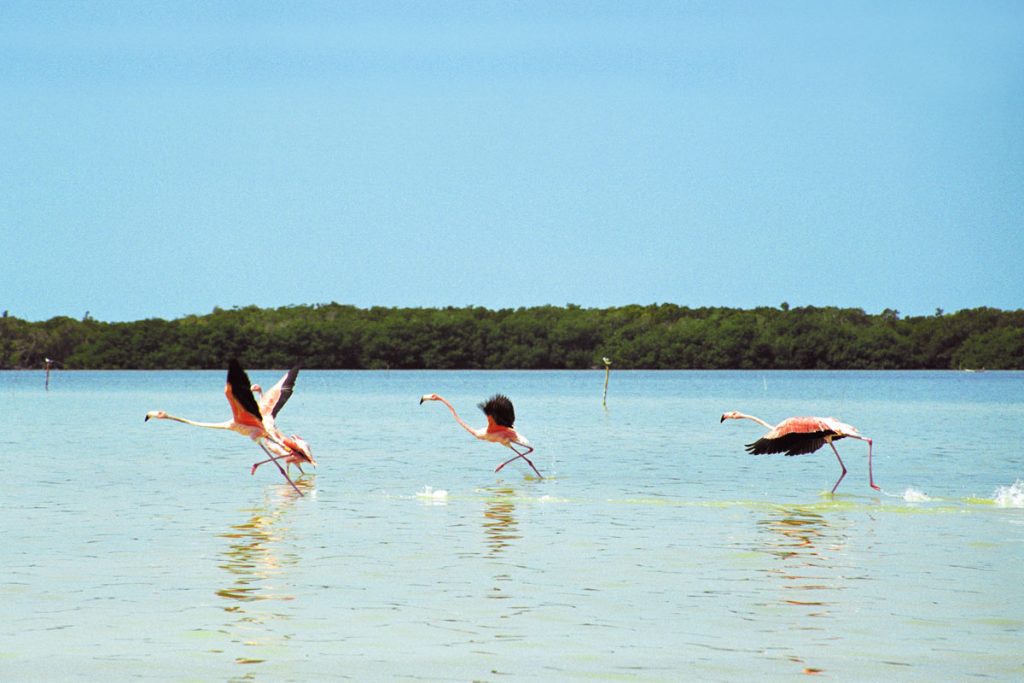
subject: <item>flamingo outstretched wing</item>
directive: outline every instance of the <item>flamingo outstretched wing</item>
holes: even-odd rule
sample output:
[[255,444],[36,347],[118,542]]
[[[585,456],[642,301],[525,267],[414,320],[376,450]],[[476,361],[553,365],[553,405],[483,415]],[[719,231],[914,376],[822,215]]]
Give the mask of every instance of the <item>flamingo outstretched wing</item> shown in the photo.
[[790,433],[774,438],[763,437],[752,443],[746,445],[745,448],[748,453],[760,455],[765,454],[784,453],[789,456],[813,453],[826,444],[825,436],[830,436],[833,432],[814,432],[812,433]]
[[291,396],[294,390],[294,385],[300,369],[297,365],[291,369],[272,387],[267,391],[263,393],[259,403],[259,407],[263,415],[275,418]]
[[493,431],[495,426],[511,429],[514,427],[515,417],[515,413],[513,405],[510,399],[506,396],[502,394],[496,394],[484,402],[477,405],[484,412],[488,419],[488,431]]
[[263,428],[263,422],[260,408],[251,390],[251,384],[247,374],[236,359],[231,359],[229,364],[225,394],[232,410],[234,419],[237,423],[256,427]]
[[804,417],[796,417],[784,420],[758,440],[746,446],[747,452],[754,454],[784,453],[789,456],[813,453],[826,444],[829,438],[835,439],[843,437],[842,424],[832,418]]

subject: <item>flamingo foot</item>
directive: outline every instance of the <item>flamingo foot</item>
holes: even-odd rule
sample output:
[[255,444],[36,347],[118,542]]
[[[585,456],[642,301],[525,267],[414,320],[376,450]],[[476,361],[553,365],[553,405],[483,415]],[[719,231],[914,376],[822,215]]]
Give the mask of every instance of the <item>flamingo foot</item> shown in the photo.
[[531,461],[524,454],[523,458],[530,466],[537,475],[538,479],[543,480],[544,478]]

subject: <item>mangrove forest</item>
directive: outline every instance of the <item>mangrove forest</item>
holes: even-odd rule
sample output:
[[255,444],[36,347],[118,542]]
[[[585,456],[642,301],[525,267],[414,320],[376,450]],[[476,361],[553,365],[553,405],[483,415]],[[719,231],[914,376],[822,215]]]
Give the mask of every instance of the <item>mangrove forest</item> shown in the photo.
[[238,307],[170,320],[150,319],[128,322],[106,322],[60,316],[44,321],[27,321],[4,313],[0,321],[0,369],[41,368],[48,357],[66,369],[183,369],[222,368],[232,356],[252,368],[280,368],[297,364],[310,369],[582,369],[602,366],[602,356],[611,358],[615,368],[658,369],[1024,369],[1024,311],[977,308],[924,316],[902,316],[894,309],[871,315],[856,308],[779,306],[744,309],[716,307],[691,308],[672,304],[636,305],[598,309],[567,305],[494,310],[478,307],[414,308],[359,307],[333,303],[272,308]]

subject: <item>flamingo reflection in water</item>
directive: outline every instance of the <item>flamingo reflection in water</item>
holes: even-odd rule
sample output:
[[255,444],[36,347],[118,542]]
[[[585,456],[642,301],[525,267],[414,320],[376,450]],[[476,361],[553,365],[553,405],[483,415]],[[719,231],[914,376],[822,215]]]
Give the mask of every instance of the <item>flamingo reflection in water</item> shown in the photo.
[[485,501],[483,515],[484,541],[487,547],[486,556],[492,560],[497,567],[493,580],[494,584],[485,597],[503,602],[493,604],[501,606],[500,618],[503,619],[500,637],[503,641],[522,640],[526,637],[515,617],[530,609],[521,600],[525,599],[523,593],[517,594],[520,584],[514,573],[522,568],[515,562],[501,558],[521,536],[516,511],[516,492],[510,487],[488,489],[488,497]]
[[515,514],[515,491],[510,488],[504,487],[492,490],[492,496],[485,503],[483,528],[486,536],[485,541],[489,547],[489,554],[494,557],[507,549],[513,542],[521,537],[518,531],[518,524]]
[[[821,514],[806,508],[778,508],[771,516],[758,522],[759,529],[766,532],[759,550],[777,559],[778,563],[771,566],[764,571],[781,579],[780,603],[788,607],[806,610],[805,617],[809,620],[800,624],[799,631],[809,633],[820,632],[825,639],[829,633],[824,623],[815,620],[831,616],[830,607],[836,600],[843,580],[837,559],[847,545],[844,536]],[[787,659],[803,666],[802,674],[822,674],[824,669],[808,665],[806,657],[794,652]]]
[[[274,497],[255,508],[244,510],[245,518],[219,534],[228,544],[220,555],[219,568],[227,573],[229,580],[227,585],[214,592],[224,601],[222,608],[229,620],[221,631],[231,640],[224,650],[234,656],[235,663],[249,665],[263,662],[267,647],[274,648],[280,645],[280,626],[270,624],[288,616],[288,612],[268,605],[277,602],[288,602],[296,598],[287,591],[287,579],[302,558],[294,551],[288,519],[297,498],[282,483],[273,487]],[[311,481],[299,479],[296,484],[308,493],[313,487]],[[265,607],[258,606],[265,602],[269,604]]]

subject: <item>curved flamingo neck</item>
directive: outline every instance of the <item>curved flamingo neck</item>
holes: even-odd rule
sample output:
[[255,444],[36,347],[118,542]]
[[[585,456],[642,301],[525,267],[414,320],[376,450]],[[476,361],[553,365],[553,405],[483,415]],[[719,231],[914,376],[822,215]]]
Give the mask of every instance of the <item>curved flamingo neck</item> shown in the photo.
[[773,429],[774,425],[770,424],[763,420],[755,416],[745,414],[741,413],[737,413],[737,418],[743,418],[751,420],[756,422],[769,429]]
[[468,425],[458,414],[452,405],[444,398],[440,396],[436,396],[438,400],[448,407],[457,423],[474,436],[479,438],[480,433]]

